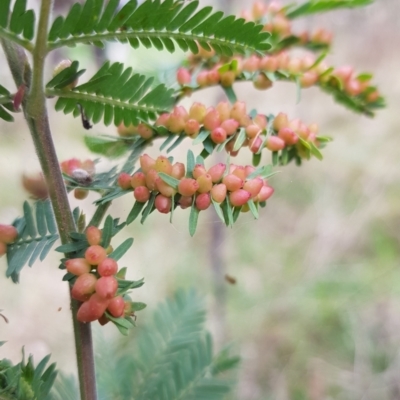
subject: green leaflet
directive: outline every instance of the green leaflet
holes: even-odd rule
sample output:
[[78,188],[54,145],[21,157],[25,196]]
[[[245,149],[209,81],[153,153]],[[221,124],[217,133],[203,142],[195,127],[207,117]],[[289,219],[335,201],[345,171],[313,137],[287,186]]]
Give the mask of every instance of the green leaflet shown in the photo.
[[219,11],[212,13],[212,7],[205,7],[198,9],[199,1],[192,1],[187,4],[181,1],[162,1],[146,0],[140,6],[136,0],[130,0],[118,11],[119,1],[87,0],[83,7],[79,4],[73,5],[66,17],[58,16],[54,21],[50,29],[48,37],[50,50],[64,46],[73,46],[80,43],[99,45],[106,41],[114,41],[127,42],[136,49],[141,44],[147,48],[154,47],[158,50],[166,49],[170,52],[175,51],[175,44],[184,51],[190,49],[194,54],[198,52],[196,41],[203,47],[207,49],[212,48],[219,54],[230,56],[236,53],[243,54],[247,51],[262,52],[269,49],[270,45],[267,40],[271,34],[262,31],[261,26],[233,16],[223,17],[223,13]]
[[[153,120],[157,115],[170,109],[173,104],[173,89],[168,89],[162,84],[155,86],[153,84],[154,77],[147,78],[142,75],[133,73],[132,68],[125,69],[122,63],[114,63],[106,62],[94,76],[87,82],[76,87],[72,90],[63,90],[54,85],[54,80],[58,75],[47,85],[47,94],[59,97],[55,107],[57,111],[62,111],[66,114],[73,113],[76,118],[82,110],[87,119],[96,123],[102,120],[107,125],[113,123],[117,125],[123,122],[127,127],[131,124],[136,125],[143,121]],[[121,150],[117,148],[117,156]],[[94,150],[101,150],[95,146]],[[88,144],[93,146],[93,141]]]
[[293,19],[302,16],[316,13],[325,12],[341,8],[351,8],[365,6],[372,3],[373,0],[310,0],[300,5],[294,5],[288,7],[287,17]]
[[30,52],[33,48],[33,43],[31,42],[34,36],[35,30],[35,15],[33,9],[26,9],[27,1],[25,0],[16,0],[12,9],[11,8],[11,0],[0,0],[0,38],[5,38],[11,40],[20,45]]
[[6,273],[6,277],[12,277],[14,282],[18,282],[18,274],[27,263],[30,268],[39,257],[42,262],[49,252],[55,242],[59,238],[55,224],[53,212],[49,200],[37,201],[34,205],[34,210],[26,201],[23,206],[24,213],[23,217],[16,219],[13,224],[18,229],[18,237],[15,242],[7,246],[7,261],[8,265]]

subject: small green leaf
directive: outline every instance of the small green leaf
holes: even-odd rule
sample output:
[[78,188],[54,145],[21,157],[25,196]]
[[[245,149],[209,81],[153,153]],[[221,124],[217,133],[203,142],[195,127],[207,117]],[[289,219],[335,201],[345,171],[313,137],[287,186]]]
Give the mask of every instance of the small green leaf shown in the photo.
[[159,172],[158,174],[161,179],[170,186],[176,190],[178,189],[178,186],[180,181],[177,179],[173,177],[162,172]]
[[228,87],[223,87],[223,89],[227,97],[231,104],[233,104],[237,101],[237,97],[235,91],[234,91],[232,86]]
[[191,207],[191,208],[189,220],[189,230],[190,236],[193,236],[195,234],[197,226],[199,214],[200,212],[197,208],[194,201]]
[[225,221],[224,217],[223,212],[219,203],[218,203],[212,199],[212,203],[217,214],[220,219],[224,224],[225,222]]
[[117,261],[127,252],[132,245],[134,240],[133,238],[128,238],[111,253],[107,256]]
[[188,136],[185,134],[180,134],[168,149],[167,148],[167,153],[171,152],[173,150],[180,145],[181,142]]
[[203,142],[210,135],[210,131],[204,130],[202,130],[197,137],[193,140],[192,144],[195,145]]
[[128,225],[134,221],[135,220],[142,210],[146,203],[136,201],[129,214],[126,221],[127,225]]
[[238,151],[242,146],[246,139],[246,132],[244,128],[241,128],[239,134],[236,139],[233,149],[233,151]]
[[261,160],[261,158],[262,154],[260,153],[258,154],[253,154],[252,161],[252,163],[254,166],[258,166],[260,164]]
[[103,155],[110,158],[117,158],[123,155],[127,152],[128,148],[125,141],[121,139],[116,138],[112,139],[108,137],[94,136],[85,135],[84,140],[85,144],[90,151],[94,153]]
[[190,150],[188,150],[187,157],[187,166],[186,177],[190,178],[192,177],[192,173],[195,165],[195,158],[193,152]]
[[248,204],[250,210],[255,219],[257,219],[259,218],[259,214],[257,208],[257,207],[252,199],[250,199],[247,204]]
[[109,215],[108,215],[104,223],[103,229],[102,230],[102,234],[101,241],[100,245],[105,248],[108,248],[110,244],[112,236],[114,221],[113,223],[113,218]]
[[318,160],[322,160],[323,159],[323,155],[322,154],[316,146],[315,143],[311,142],[310,141],[311,149],[311,154],[313,154]]
[[156,193],[152,192],[149,200],[144,210],[143,209],[142,217],[140,221],[141,224],[143,224],[147,218],[149,214],[153,211],[154,207],[155,197],[156,197]]
[[144,303],[140,302],[130,302],[132,311],[137,312],[135,311],[140,311],[147,307],[148,306]]

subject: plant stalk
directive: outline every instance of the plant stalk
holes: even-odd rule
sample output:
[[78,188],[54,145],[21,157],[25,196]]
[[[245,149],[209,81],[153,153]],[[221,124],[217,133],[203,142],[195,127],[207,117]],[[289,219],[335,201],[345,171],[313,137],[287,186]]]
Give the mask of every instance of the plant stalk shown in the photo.
[[[70,208],[66,190],[51,134],[47,112],[44,90],[44,80],[43,75],[44,63],[47,52],[47,37],[49,18],[52,7],[52,0],[42,0],[41,5],[36,43],[33,52],[33,70],[32,72],[24,50],[16,44],[5,40],[1,41],[4,50],[17,87],[24,83],[30,91],[27,98],[23,100],[22,106],[42,169],[49,190],[49,194],[62,243],[65,244],[71,241],[69,233],[77,230]],[[71,307],[75,340],[80,388],[81,400],[97,400],[91,328],[90,324],[79,323],[76,318],[79,303],[71,297]]]

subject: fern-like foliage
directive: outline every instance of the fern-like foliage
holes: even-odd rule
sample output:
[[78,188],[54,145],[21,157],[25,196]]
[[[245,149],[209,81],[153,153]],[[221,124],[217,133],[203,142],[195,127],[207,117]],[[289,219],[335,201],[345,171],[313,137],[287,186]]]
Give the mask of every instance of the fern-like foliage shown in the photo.
[[35,22],[35,15],[32,9],[26,9],[27,0],[16,0],[11,11],[11,0],[0,0],[0,37],[14,41],[28,50],[31,51],[33,48],[32,40],[34,36]]
[[8,122],[13,122],[14,120],[13,116],[9,113],[9,111],[13,111],[13,105],[11,96],[9,91],[1,85],[0,86],[0,119],[2,119]]
[[237,365],[238,357],[230,357],[226,351],[213,357],[211,336],[204,330],[205,317],[206,313],[203,299],[194,291],[178,291],[173,298],[169,299],[160,305],[153,316],[153,324],[146,324],[146,329],[121,342],[117,351],[107,346],[112,354],[118,353],[121,357],[114,357],[115,365],[110,367],[110,357],[105,354],[99,357],[97,364],[100,372],[103,368],[108,372],[99,374],[99,390],[101,399],[170,400],[185,400],[200,399],[217,400],[222,399],[232,389],[232,382],[220,378],[218,374]]
[[86,118],[96,123],[103,120],[106,125],[114,124],[119,125],[122,121],[127,127],[131,124],[137,125],[141,120],[145,121],[157,119],[157,115],[170,109],[174,102],[172,89],[168,89],[162,84],[152,88],[153,77],[148,78],[139,74],[133,74],[131,67],[125,69],[122,63],[114,63],[106,62],[100,69],[88,82],[78,86],[71,90],[63,90],[60,86],[65,82],[69,82],[68,70],[73,78],[81,71],[77,71],[77,61],[63,72],[63,83],[58,82],[57,76],[47,84],[47,94],[60,96],[55,106],[57,111],[62,110],[65,114],[72,113],[77,116],[83,111]]
[[352,8],[365,6],[372,3],[374,0],[311,0],[299,5],[292,5],[288,7],[288,11],[286,16],[291,19],[306,15],[317,13],[325,12],[337,9],[344,8]]
[[36,367],[34,366],[33,357],[30,355],[26,363],[25,356],[23,351],[23,358],[21,362],[15,365],[10,361],[6,359],[0,360],[0,399],[9,400],[32,400],[34,399],[49,400],[53,399],[49,395],[57,374],[55,362],[46,368],[50,356],[47,356],[40,361]]
[[266,42],[270,33],[261,32],[263,26],[250,22],[246,23],[244,19],[237,19],[233,16],[224,17],[222,12],[212,13],[212,7],[204,7],[197,11],[199,1],[166,0],[162,2],[158,0],[146,0],[139,7],[136,0],[130,0],[119,10],[119,0],[111,0],[104,4],[104,0],[86,0],[83,6],[76,2],[65,18],[61,16],[57,17],[53,23],[48,36],[50,50],[63,46],[73,46],[80,43],[103,46],[105,41],[116,40],[129,43],[134,49],[142,45],[148,48],[153,47],[159,50],[166,49],[171,52],[175,51],[176,45],[184,51],[190,50],[194,53],[198,52],[197,42],[206,50],[214,49],[217,53],[230,56],[237,52],[242,54],[246,51],[264,51],[269,49],[270,45]]
[[50,201],[36,201],[34,209],[26,201],[23,206],[24,216],[15,220],[13,224],[18,229],[18,239],[7,247],[7,257],[8,267],[6,273],[6,277],[11,277],[14,282],[18,282],[19,278],[19,273],[27,263],[30,267],[39,258],[42,262],[49,252],[55,241],[59,238]]

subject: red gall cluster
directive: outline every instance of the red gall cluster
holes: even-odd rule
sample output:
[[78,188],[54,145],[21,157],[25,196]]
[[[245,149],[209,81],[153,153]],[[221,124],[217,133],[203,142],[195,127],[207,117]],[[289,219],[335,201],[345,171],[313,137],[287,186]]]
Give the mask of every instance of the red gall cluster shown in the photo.
[[[93,176],[95,172],[95,165],[93,161],[89,159],[82,161],[76,158],[72,158],[65,161],[61,162],[60,166],[63,173],[69,176],[79,183],[80,186],[87,186],[91,184],[93,179]],[[85,189],[77,188],[74,191],[74,195],[76,199],[82,199],[86,198],[89,192]]]
[[[243,73],[252,73],[251,78],[255,89],[264,90],[271,88],[273,84],[267,73],[284,73],[283,79],[298,79],[302,88],[308,88],[317,84],[326,85],[336,85],[332,79],[338,79],[340,82],[340,89],[350,96],[357,96],[363,94],[366,101],[369,103],[375,102],[380,96],[376,89],[370,86],[371,76],[355,75],[353,67],[345,66],[334,69],[330,69],[325,62],[316,63],[316,59],[314,55],[310,54],[306,54],[302,56],[291,57],[287,51],[281,51],[279,53],[262,57],[256,55],[252,55],[247,58],[235,57],[236,64],[234,69],[229,69],[223,68],[222,64],[218,63],[208,70],[203,70],[197,74],[195,80],[200,87],[219,85],[226,87],[230,87],[237,80],[249,80],[248,76],[243,75]],[[177,81],[181,86],[190,85],[193,80],[190,70],[182,67],[177,70]],[[191,91],[189,87],[183,94],[190,95]]]
[[78,309],[77,318],[80,322],[91,322],[97,320],[102,324],[109,322],[104,312],[109,312],[113,317],[118,318],[124,316],[127,312],[129,315],[129,303],[124,300],[122,296],[117,296],[118,284],[116,277],[118,270],[118,265],[116,261],[107,257],[108,251],[100,245],[102,233],[97,227],[89,226],[86,231],[86,237],[90,245],[85,252],[84,258],[76,258],[65,260],[65,265],[68,272],[77,276],[71,290],[71,296],[82,303]]
[[0,224],[0,256],[1,256],[7,253],[7,245],[13,243],[17,238],[18,234],[17,229],[13,226],[12,225]]
[[231,106],[228,102],[221,102],[215,107],[206,108],[202,103],[194,103],[188,112],[181,106],[176,106],[171,114],[162,114],[157,120],[155,125],[162,125],[168,128],[173,133],[185,132],[190,138],[195,138],[202,129],[210,132],[210,138],[214,144],[221,144],[232,138],[225,145],[226,151],[233,156],[237,155],[240,149],[233,150],[241,128],[245,129],[246,138],[241,147],[249,147],[251,152],[258,153],[264,147],[272,151],[279,151],[286,147],[297,144],[299,137],[313,143],[318,146],[317,136],[318,128],[316,124],[307,125],[298,119],[289,121],[286,114],[280,113],[274,120],[272,126],[274,131],[271,136],[266,136],[268,121],[265,115],[259,114],[252,118],[247,114],[245,103],[238,101]]
[[[133,189],[133,195],[137,202],[144,203],[148,201],[152,193],[156,193],[155,202],[155,208],[161,213],[170,213],[172,206],[172,197],[179,194],[178,203],[182,209],[191,207],[194,203],[198,210],[206,210],[211,204],[212,200],[218,203],[222,203],[228,198],[231,205],[237,207],[243,206],[251,199],[255,202],[264,202],[273,194],[274,190],[266,181],[259,177],[246,179],[256,169],[251,166],[244,167],[231,164],[227,172],[227,166],[222,163],[217,164],[207,170],[202,164],[196,164],[191,174],[192,177],[185,177],[185,165],[179,162],[172,164],[164,155],[154,159],[146,154],[140,157],[141,171],[136,172],[132,176],[126,173],[121,173],[118,179],[119,186],[125,190]],[[158,175],[161,172],[179,181],[176,187],[169,185]]]
[[264,24],[264,31],[267,31],[282,38],[290,36],[298,36],[301,40],[302,45],[310,42],[312,43],[319,44],[330,45],[332,41],[332,34],[329,32],[321,28],[316,29],[313,33],[309,34],[306,30],[299,34],[295,34],[292,29],[292,25],[290,20],[286,14],[286,7],[277,1],[273,1],[267,4],[261,1],[256,1],[253,5],[251,11],[243,10],[240,16],[248,21],[255,21]]

